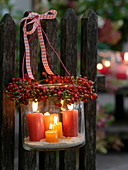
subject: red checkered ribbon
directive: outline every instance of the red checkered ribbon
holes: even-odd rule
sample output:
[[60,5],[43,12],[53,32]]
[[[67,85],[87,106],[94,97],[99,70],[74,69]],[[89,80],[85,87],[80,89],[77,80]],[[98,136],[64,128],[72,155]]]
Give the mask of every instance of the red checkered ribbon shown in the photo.
[[[54,19],[56,16],[57,12],[55,10],[51,10],[49,11],[44,14],[40,15],[37,13],[32,12],[26,17],[25,17],[20,21],[22,22],[24,21],[23,31],[24,33],[24,40],[25,48],[26,62],[26,66],[27,72],[30,78],[34,79],[31,68],[30,63],[30,49],[28,40],[27,35],[31,35],[32,34],[37,30],[39,40],[41,48],[41,54],[42,62],[47,73],[51,75],[55,75],[54,74],[51,70],[48,63],[47,58],[46,50],[43,37],[42,32],[42,30],[40,20],[45,19]],[[33,22],[33,26],[31,30],[29,31],[27,31],[27,25],[32,24]],[[28,22],[27,21],[28,19],[32,20]]]

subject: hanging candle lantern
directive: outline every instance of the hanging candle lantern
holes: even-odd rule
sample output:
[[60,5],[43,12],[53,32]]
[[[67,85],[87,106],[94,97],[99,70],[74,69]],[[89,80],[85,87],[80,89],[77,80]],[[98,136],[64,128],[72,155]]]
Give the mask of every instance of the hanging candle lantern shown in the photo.
[[[28,150],[53,150],[64,149],[81,146],[85,143],[85,134],[84,119],[84,115],[83,102],[77,102],[73,104],[69,103],[71,102],[66,102],[69,100],[64,99],[64,95],[68,86],[68,85],[59,84],[53,85],[48,85],[40,85],[39,88],[46,92],[51,92],[51,94],[49,94],[51,98],[48,99],[48,98],[43,101],[38,102],[39,98],[38,97],[35,101],[29,100],[27,104],[21,106],[22,108],[22,121],[23,143],[23,147]],[[58,92],[58,96],[53,94],[53,97],[52,94],[52,89],[54,92],[55,88]],[[61,99],[60,96],[60,88],[61,90]],[[59,97],[59,102],[58,100]]]
[[[40,84],[36,81],[33,80],[28,77],[24,79],[17,78],[13,78],[13,82],[9,84],[9,85],[6,89],[7,97],[16,102],[16,104],[20,104],[21,108],[21,122],[23,147],[27,150],[59,150],[83,146],[85,142],[85,132],[84,109],[84,102],[87,102],[88,98],[95,99],[97,94],[92,91],[93,82],[89,80],[85,77],[81,78],[82,77],[76,78],[68,76],[66,77],[54,76],[50,76],[46,79],[42,81],[49,83],[47,84]],[[51,81],[54,84],[49,84]]]

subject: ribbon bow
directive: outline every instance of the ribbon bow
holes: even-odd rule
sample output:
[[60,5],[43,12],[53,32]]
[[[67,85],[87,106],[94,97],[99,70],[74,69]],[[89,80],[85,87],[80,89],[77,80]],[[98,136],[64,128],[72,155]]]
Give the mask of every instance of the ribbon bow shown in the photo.
[[[31,35],[32,34],[37,30],[39,40],[41,48],[41,54],[42,62],[47,73],[51,75],[55,75],[54,74],[51,70],[48,64],[46,50],[43,37],[42,32],[42,30],[40,20],[45,19],[54,19],[56,16],[57,12],[55,10],[51,10],[41,15],[37,14],[39,13],[30,12],[28,16],[23,18],[20,23],[24,21],[23,31],[24,35],[25,52],[26,56],[26,66],[27,72],[30,78],[34,79],[31,68],[30,63],[30,49],[28,40],[27,35]],[[27,25],[32,24],[33,22],[33,26],[31,30],[29,31],[27,31]],[[31,21],[27,23],[28,18],[29,19],[31,19]]]

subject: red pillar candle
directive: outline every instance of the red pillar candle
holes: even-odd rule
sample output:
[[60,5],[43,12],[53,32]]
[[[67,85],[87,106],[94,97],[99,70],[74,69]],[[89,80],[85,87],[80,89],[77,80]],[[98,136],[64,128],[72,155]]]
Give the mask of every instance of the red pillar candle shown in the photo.
[[67,137],[74,137],[78,136],[78,110],[65,110],[63,111],[62,112],[62,117],[63,131],[63,135]]
[[27,113],[26,116],[28,128],[29,137],[30,141],[39,141],[39,140],[44,138],[45,136],[44,124],[43,115],[42,113]]

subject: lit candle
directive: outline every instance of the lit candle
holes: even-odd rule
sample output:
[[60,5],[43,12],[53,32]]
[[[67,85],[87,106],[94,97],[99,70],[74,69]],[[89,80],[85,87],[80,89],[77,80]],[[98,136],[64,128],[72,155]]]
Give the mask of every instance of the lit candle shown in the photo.
[[[29,137],[30,141],[39,141],[39,140],[44,138],[45,136],[44,125],[43,114],[41,113],[37,113],[33,112],[35,113],[27,113],[26,116],[28,128]],[[37,111],[38,106],[38,102],[37,101],[35,105],[35,102],[33,102],[32,108],[33,106],[33,111]]]
[[54,118],[55,116],[58,117],[59,120],[58,114],[50,114],[49,112],[45,112],[47,113],[44,113],[44,122],[45,130],[49,130],[50,125],[51,123],[54,124]]
[[54,122],[53,129],[57,131],[58,137],[58,138],[62,138],[63,134],[62,127],[62,123],[61,122],[57,122],[58,120],[59,119],[55,116],[54,118]]
[[52,123],[51,123],[49,128],[50,130],[45,131],[46,141],[46,142],[53,143],[57,143],[58,141],[58,137],[57,130],[53,130],[51,126],[52,126]]
[[71,108],[68,108],[71,110],[63,110],[62,113],[62,117],[63,131],[63,135],[67,137],[73,137],[78,136],[78,110],[75,110]]

